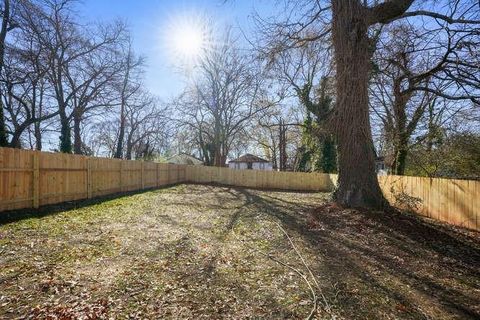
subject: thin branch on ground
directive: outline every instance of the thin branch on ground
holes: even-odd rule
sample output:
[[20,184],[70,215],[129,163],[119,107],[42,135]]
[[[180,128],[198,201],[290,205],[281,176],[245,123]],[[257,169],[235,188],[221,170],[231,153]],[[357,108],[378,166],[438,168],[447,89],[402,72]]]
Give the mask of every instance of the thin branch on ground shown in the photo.
[[282,226],[277,222],[275,222],[277,226],[284,234],[287,238],[295,252],[302,262],[304,266],[308,271],[316,286],[320,295],[322,298],[324,304],[324,308],[327,312],[327,313],[331,314],[331,307],[326,298],[316,278],[308,265],[303,257],[300,253],[298,249],[293,242],[291,238]]
[[[233,228],[231,230],[234,237],[250,249],[267,258],[291,270],[300,276],[307,285],[310,291],[313,305],[311,310],[309,314],[306,318],[308,320],[312,320],[317,311],[318,307],[318,298],[316,292],[308,278],[303,272],[289,264],[278,259],[270,254],[264,252],[250,245],[244,240],[238,237]],[[276,223],[279,228],[287,237],[291,245],[296,253],[300,258],[304,266],[308,271],[314,282],[323,300],[324,308],[327,313],[332,316],[332,319],[336,318],[331,314],[331,307],[323,293],[313,273],[306,263],[305,260],[296,247],[291,239],[283,228],[277,223]]]

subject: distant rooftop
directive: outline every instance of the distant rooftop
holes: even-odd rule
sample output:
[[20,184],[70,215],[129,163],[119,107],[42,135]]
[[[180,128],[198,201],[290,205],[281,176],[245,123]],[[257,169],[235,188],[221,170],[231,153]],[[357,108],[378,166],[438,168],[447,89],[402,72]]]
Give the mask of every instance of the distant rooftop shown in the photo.
[[243,155],[236,159],[229,161],[230,162],[251,162],[269,162],[269,161],[254,155],[250,154],[246,153],[248,154]]
[[169,163],[180,164],[195,165],[199,165],[203,164],[203,161],[189,154],[183,153],[179,153],[167,159],[168,164]]

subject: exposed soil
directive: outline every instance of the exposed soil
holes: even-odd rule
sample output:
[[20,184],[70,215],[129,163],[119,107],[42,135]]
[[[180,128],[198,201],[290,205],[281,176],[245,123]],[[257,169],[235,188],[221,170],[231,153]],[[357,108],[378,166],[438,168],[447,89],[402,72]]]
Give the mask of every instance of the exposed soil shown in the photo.
[[31,319],[157,319],[161,318],[182,319],[305,319],[312,310],[312,289],[318,300],[318,307],[313,317],[320,319],[480,319],[480,242],[478,234],[402,213],[369,212],[340,208],[326,204],[330,194],[263,191],[239,188],[193,185],[179,186],[111,199],[105,199],[0,215],[0,301],[0,319],[24,318]]

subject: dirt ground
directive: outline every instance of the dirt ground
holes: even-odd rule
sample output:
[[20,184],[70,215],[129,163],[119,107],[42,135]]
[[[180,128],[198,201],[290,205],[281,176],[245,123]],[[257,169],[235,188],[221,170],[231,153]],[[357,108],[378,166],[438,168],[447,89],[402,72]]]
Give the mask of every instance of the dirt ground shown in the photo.
[[329,194],[263,191],[213,186],[180,185],[173,187],[111,199],[105,199],[0,215],[0,319],[301,319],[309,316],[316,300],[318,307],[311,317],[324,319],[480,319],[480,242],[478,233],[464,231],[404,214],[347,210],[323,204],[328,201]]

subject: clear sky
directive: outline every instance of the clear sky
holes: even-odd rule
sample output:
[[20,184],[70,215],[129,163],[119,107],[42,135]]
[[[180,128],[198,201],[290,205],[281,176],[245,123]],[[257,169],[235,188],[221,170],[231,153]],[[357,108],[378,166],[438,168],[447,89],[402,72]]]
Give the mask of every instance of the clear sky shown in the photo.
[[166,39],[172,24],[179,19],[188,19],[197,15],[206,15],[210,17],[218,24],[232,25],[248,31],[248,21],[254,9],[259,10],[269,6],[268,1],[242,0],[110,0],[83,0],[78,7],[80,14],[85,18],[85,22],[94,21],[110,21],[116,18],[126,19],[133,36],[134,48],[137,54],[145,56],[147,60],[147,65],[145,77],[145,84],[152,93],[159,95],[162,99],[166,100],[179,93],[182,87],[182,77],[174,70],[174,58],[167,48]]

